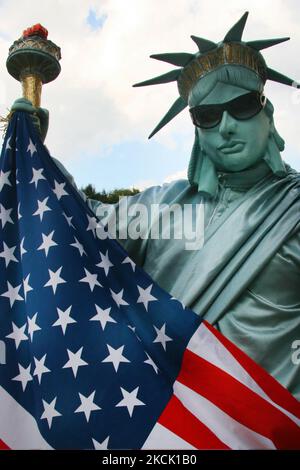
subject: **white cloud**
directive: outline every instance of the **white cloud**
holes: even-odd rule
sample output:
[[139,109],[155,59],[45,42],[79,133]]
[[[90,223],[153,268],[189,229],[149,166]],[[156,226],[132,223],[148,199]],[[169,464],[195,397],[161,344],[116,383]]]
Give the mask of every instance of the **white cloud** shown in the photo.
[[168,183],[181,179],[187,179],[187,169],[184,169],[168,175],[164,177],[162,182],[152,179],[148,179],[139,181],[135,183],[132,187],[132,188],[136,188],[142,191],[147,188],[152,186],[159,185],[166,183]]
[[173,181],[175,181],[179,179],[187,179],[187,169],[183,169],[183,170],[178,171],[169,175],[164,179],[164,183],[169,183]]
[[139,189],[141,191],[150,187],[158,185],[160,183],[158,183],[154,180],[150,180],[150,179],[148,180],[142,180],[135,183],[132,187],[133,188]]

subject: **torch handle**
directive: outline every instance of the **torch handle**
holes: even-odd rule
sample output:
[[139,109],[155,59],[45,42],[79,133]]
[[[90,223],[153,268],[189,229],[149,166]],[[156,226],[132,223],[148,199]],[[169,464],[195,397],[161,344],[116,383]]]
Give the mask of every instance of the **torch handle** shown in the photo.
[[41,103],[42,82],[41,78],[36,75],[32,74],[33,75],[25,75],[27,76],[21,78],[22,87],[23,93],[23,97],[27,99],[33,103],[31,104],[35,107],[40,107]]

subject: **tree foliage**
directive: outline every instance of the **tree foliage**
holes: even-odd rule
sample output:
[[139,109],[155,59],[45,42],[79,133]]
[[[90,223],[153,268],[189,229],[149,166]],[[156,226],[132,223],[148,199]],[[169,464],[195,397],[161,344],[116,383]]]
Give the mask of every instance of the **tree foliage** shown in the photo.
[[88,184],[88,185],[80,190],[85,193],[88,198],[100,201],[107,204],[114,203],[118,202],[120,197],[125,196],[131,196],[139,193],[140,191],[135,188],[130,189],[122,188],[113,190],[108,192],[104,190],[97,192],[95,188],[92,184]]

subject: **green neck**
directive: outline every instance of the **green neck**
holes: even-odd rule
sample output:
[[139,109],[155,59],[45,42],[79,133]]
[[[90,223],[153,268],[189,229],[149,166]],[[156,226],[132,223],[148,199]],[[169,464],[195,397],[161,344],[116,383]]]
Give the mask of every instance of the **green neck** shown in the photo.
[[242,171],[238,172],[217,172],[219,183],[224,186],[230,187],[233,189],[237,189],[246,190],[250,188],[260,180],[272,172],[268,165],[263,161],[261,161],[252,167]]

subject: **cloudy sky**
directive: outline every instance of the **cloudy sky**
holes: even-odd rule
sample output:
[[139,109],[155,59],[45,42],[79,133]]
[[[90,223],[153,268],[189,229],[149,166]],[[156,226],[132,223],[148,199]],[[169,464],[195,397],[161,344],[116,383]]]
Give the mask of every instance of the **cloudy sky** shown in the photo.
[[[4,116],[14,100],[21,96],[20,84],[7,74],[5,63],[9,47],[25,28],[39,22],[49,30],[49,38],[62,48],[61,75],[53,82],[43,87],[42,105],[50,110],[50,127],[46,143],[53,156],[58,157],[72,174],[80,187],[92,183],[98,190],[119,187],[144,187],[184,176],[189,159],[193,138],[193,131],[187,111],[182,113],[150,141],[147,137],[178,95],[175,83],[143,88],[132,88],[132,84],[170,70],[170,65],[148,58],[151,53],[182,51],[196,53],[195,45],[190,38],[191,33],[218,42],[247,9],[250,13],[244,34],[244,40],[290,36],[292,40],[265,51],[264,56],[269,66],[300,82],[300,3],[296,0],[209,0],[51,0],[0,0],[0,56],[2,60],[0,67],[0,115]],[[266,93],[275,106],[276,127],[286,140],[285,160],[300,171],[300,141],[299,137],[300,91],[271,82],[266,85]]]

